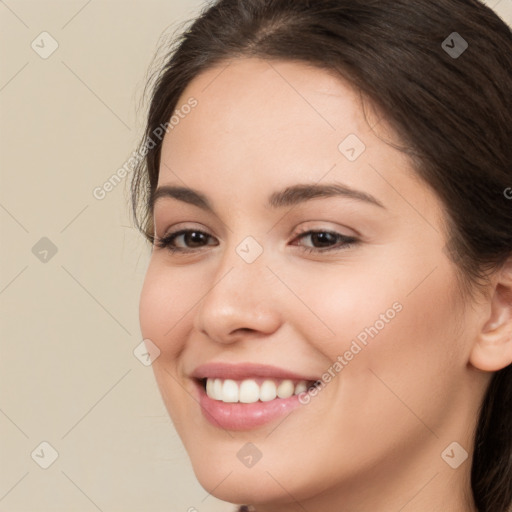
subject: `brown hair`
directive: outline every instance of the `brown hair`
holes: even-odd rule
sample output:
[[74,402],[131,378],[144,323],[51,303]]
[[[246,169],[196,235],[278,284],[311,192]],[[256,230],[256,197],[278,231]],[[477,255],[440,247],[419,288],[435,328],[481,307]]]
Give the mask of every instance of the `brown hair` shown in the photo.
[[[169,121],[185,88],[203,71],[233,58],[242,57],[301,61],[338,73],[378,107],[404,144],[400,149],[410,156],[418,176],[438,194],[445,208],[447,244],[446,248],[458,271],[462,291],[470,293],[483,289],[489,272],[500,269],[512,254],[512,201],[507,199],[505,192],[512,184],[512,32],[494,12],[476,0],[295,0],[220,0],[207,6],[202,13],[174,43],[154,82],[143,145],[158,127]],[[512,502],[512,369],[511,365],[494,374],[482,405],[476,431],[471,480],[473,498],[480,512],[507,512]],[[153,242],[151,198],[158,181],[161,139],[135,170],[132,182],[132,204],[136,224],[149,241]],[[464,40],[469,47],[460,55],[450,52],[451,48],[461,49]]]

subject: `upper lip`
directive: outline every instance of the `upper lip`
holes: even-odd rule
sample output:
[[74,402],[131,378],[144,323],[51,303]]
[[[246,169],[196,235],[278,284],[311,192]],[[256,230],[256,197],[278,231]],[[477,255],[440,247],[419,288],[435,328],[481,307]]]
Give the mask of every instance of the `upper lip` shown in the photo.
[[254,378],[273,378],[281,380],[287,379],[301,381],[316,381],[317,377],[307,376],[281,368],[269,365],[249,363],[241,363],[235,364],[216,362],[201,365],[195,368],[190,376],[197,379],[212,378],[239,380]]

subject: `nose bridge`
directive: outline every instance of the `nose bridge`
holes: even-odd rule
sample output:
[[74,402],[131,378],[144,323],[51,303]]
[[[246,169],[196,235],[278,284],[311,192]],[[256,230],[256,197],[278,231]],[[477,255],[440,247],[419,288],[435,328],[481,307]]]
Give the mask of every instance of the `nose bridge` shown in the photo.
[[279,309],[275,300],[275,296],[271,288],[272,274],[267,267],[267,263],[262,245],[252,237],[247,237],[239,243],[226,249],[224,253],[219,257],[215,271],[211,272],[211,280],[207,285],[208,289],[195,314],[195,327],[208,336],[218,342],[227,342],[234,341],[236,335],[249,330],[267,333],[273,332],[279,325]]

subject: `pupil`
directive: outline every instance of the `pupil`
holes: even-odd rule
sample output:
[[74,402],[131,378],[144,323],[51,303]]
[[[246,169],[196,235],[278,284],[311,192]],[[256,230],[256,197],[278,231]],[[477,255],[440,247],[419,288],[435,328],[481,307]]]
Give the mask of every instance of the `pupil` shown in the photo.
[[313,239],[319,241],[319,244],[329,245],[333,243],[334,242],[333,237],[334,239],[334,235],[330,233],[316,233],[312,235]]
[[194,243],[201,243],[201,239],[203,236],[203,234],[198,232],[191,232],[186,234],[187,241],[187,245],[194,245]]

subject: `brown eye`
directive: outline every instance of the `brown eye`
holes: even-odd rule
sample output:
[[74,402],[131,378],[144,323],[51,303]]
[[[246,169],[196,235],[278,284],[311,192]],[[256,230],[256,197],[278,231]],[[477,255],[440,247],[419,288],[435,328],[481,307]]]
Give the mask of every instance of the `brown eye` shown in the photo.
[[310,252],[323,252],[346,249],[358,242],[356,238],[343,235],[342,234],[330,231],[315,230],[311,230],[300,234],[296,238],[297,240],[310,238],[312,246],[300,245],[301,249]]
[[[201,231],[188,229],[190,230],[181,230],[174,233],[171,233],[155,242],[155,244],[160,248],[165,248],[172,252],[190,252],[202,247],[208,245],[208,240],[212,239],[211,235]],[[178,245],[175,241],[179,241]]]

